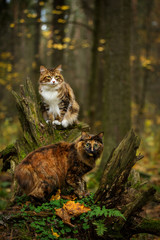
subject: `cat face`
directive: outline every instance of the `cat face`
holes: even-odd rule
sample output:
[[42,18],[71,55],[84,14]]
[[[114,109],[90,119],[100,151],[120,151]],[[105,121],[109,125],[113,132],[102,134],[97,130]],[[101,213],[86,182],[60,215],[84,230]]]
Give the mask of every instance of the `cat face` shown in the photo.
[[94,165],[96,159],[97,159],[101,156],[103,149],[103,144],[102,140],[103,136],[103,133],[100,133],[96,135],[90,135],[84,132],[83,132],[80,139],[79,140],[77,144],[77,150],[83,155],[84,159],[93,159],[93,163],[92,161],[90,162],[88,161],[87,163],[91,164],[89,165]]
[[47,85],[53,87],[60,85],[64,80],[62,74],[60,73],[62,69],[61,70],[61,65],[57,66],[56,68],[52,69],[48,69],[43,66],[40,67],[40,74],[39,83],[42,85]]

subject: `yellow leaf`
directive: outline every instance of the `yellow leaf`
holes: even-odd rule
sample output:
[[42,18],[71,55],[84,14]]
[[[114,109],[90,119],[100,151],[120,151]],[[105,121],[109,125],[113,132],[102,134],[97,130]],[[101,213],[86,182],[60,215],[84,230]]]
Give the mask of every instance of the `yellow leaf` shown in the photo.
[[32,64],[32,68],[35,69],[36,69],[37,65],[35,61],[33,61]]
[[67,44],[63,44],[63,49],[66,49],[67,48]]
[[59,15],[62,14],[62,11],[58,10],[53,10],[52,13],[55,14]]
[[5,80],[4,80],[0,78],[0,83],[1,85],[5,85]]
[[22,33],[18,33],[18,35],[17,33],[18,37],[22,37]]
[[99,47],[96,49],[100,52],[104,51],[104,47]]
[[35,13],[28,13],[27,16],[29,18],[36,18],[37,16],[37,14]]
[[40,6],[44,6],[45,3],[42,1],[40,1],[39,4]]
[[26,21],[24,19],[20,19],[19,21],[20,23],[24,23]]
[[85,48],[87,48],[91,45],[87,43],[86,43],[82,43],[82,47]]
[[63,45],[61,44],[54,44],[51,46],[55,49],[62,50],[63,49]]
[[65,11],[66,10],[70,9],[70,6],[66,5],[62,5],[64,6],[61,6],[61,10]]
[[57,34],[59,33],[59,30],[54,30],[54,33]]
[[63,42],[70,42],[72,40],[68,37],[67,37],[63,39]]
[[66,20],[59,18],[58,21],[58,23],[65,23],[66,21]]
[[75,203],[75,201],[68,201],[68,202],[64,204],[62,208],[56,209],[55,208],[56,215],[60,217],[64,223],[65,223],[73,227],[75,226],[70,222],[70,221],[72,217],[75,217],[81,215],[83,213],[85,213],[92,210],[88,207],[83,206],[85,205],[79,203]]
[[10,58],[11,57],[11,53],[9,52],[2,52],[1,54],[1,58],[4,59]]
[[13,24],[12,22],[10,25],[10,28],[14,28],[15,26],[14,22]]
[[12,71],[12,66],[13,65],[9,64],[7,66],[7,71],[10,72]]
[[31,38],[32,35],[29,33],[27,33],[27,38]]
[[149,128],[153,125],[153,120],[147,119],[145,121],[145,126]]
[[71,50],[75,49],[76,48],[72,45],[70,45],[69,48]]
[[49,40],[47,44],[47,48],[52,48],[53,46],[53,40]]
[[101,39],[98,41],[102,44],[106,43],[106,40],[105,39]]
[[50,201],[59,200],[61,198],[60,193],[61,195],[61,190],[59,188],[57,192],[55,195],[52,195]]
[[60,236],[60,235],[53,231],[53,227],[51,227],[52,235],[56,237],[57,238],[61,237]]
[[52,32],[49,30],[47,31],[43,31],[42,34],[45,38],[49,38]]
[[24,12],[26,15],[28,13],[28,9],[25,9]]
[[9,83],[6,87],[7,90],[10,91],[12,90],[12,88],[10,84]]

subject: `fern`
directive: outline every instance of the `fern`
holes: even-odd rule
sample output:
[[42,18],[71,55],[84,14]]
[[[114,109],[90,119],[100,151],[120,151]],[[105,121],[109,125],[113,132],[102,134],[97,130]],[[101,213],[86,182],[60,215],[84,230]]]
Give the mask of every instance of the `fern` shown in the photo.
[[105,227],[104,220],[100,220],[95,222],[92,224],[96,225],[96,231],[98,236],[103,236],[104,232],[108,231],[107,230],[107,227]]
[[98,206],[96,206],[92,211],[88,212],[88,217],[91,218],[94,216],[99,217],[99,216],[103,216],[104,215],[106,217],[122,217],[125,221],[125,218],[123,214],[118,210],[114,209],[106,209],[104,205],[102,208],[102,209]]

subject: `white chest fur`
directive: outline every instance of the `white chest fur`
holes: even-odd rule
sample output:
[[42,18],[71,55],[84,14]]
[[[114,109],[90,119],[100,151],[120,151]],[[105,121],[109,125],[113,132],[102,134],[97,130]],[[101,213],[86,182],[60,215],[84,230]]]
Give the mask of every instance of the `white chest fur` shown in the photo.
[[43,98],[45,103],[48,105],[49,105],[49,113],[51,113],[55,116],[59,115],[60,114],[60,110],[58,104],[59,104],[58,91],[57,89],[53,88],[49,88],[45,86],[41,86],[41,89],[40,94],[41,94]]

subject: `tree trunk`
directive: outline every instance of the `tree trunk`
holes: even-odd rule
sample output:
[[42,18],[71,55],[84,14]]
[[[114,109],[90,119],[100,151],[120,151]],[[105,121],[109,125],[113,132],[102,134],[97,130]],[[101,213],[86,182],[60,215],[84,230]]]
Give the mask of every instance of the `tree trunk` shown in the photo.
[[91,63],[91,72],[89,82],[89,97],[90,115],[90,126],[93,127],[95,119],[96,113],[98,111],[97,107],[98,97],[99,92],[98,91],[98,47],[100,36],[100,23],[101,5],[101,0],[95,0],[94,3],[94,21],[93,40],[92,50]]
[[130,63],[129,65],[130,57],[130,19],[131,5],[130,1],[126,0],[125,1],[119,0],[121,1],[106,1],[105,3],[106,15],[105,13],[107,23],[106,28],[106,57],[105,80],[103,90],[103,127],[105,134],[105,145],[104,156],[101,162],[100,171],[104,166],[109,155],[112,149],[117,146],[118,142],[122,140],[122,139],[130,128],[131,124],[131,102],[130,79]]
[[[142,132],[144,125],[144,111],[146,100],[147,93],[148,89],[148,84],[150,76],[150,65],[145,65],[144,63],[143,70],[142,86],[141,88],[140,99],[138,107],[138,112],[136,117],[136,121],[137,131],[138,133]],[[152,0],[148,0],[146,6],[146,12],[144,18],[144,26],[146,34],[146,37],[144,41],[145,49],[145,56],[146,60],[150,60],[152,42],[153,40],[151,29],[152,15],[152,10],[154,1]]]

